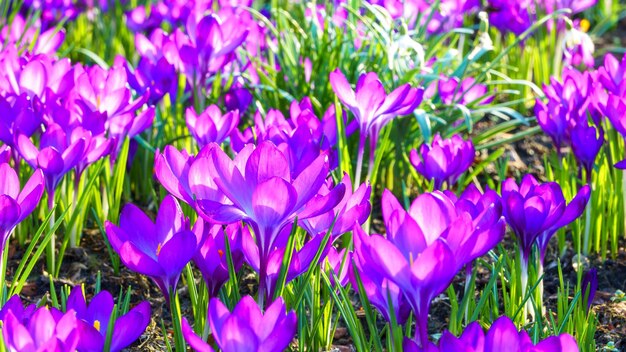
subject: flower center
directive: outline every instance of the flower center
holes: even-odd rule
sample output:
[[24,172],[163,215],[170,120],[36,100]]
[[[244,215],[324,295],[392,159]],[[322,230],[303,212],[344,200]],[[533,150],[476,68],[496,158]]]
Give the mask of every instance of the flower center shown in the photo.
[[156,250],[156,254],[158,257],[162,248],[162,243],[159,243]]
[[97,331],[100,331],[101,325],[100,321],[99,320],[95,320],[93,324],[93,325]]
[[222,257],[223,259],[224,251],[220,249],[219,248],[218,253],[221,259]]

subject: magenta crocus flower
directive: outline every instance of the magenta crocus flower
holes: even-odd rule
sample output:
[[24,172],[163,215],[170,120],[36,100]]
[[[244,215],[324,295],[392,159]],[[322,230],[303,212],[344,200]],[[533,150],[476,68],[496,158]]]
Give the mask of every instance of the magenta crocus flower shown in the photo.
[[[459,337],[456,337],[448,331],[444,331],[439,342],[439,348],[433,351],[442,351],[493,352],[501,351],[524,352],[578,352],[579,350],[575,339],[570,334],[563,334],[546,338],[535,345],[528,334],[525,330],[518,331],[514,324],[509,317],[504,316],[497,319],[491,326],[486,335],[483,331],[479,323],[475,322],[470,323]],[[418,351],[415,345],[405,351]]]
[[502,32],[511,32],[517,35],[520,35],[530,27],[535,18],[535,2],[531,0],[523,0],[519,1],[509,0],[489,0],[488,4],[490,8],[495,9],[489,13],[489,23]]
[[[387,95],[382,83],[373,71],[360,76],[354,90],[342,72],[338,69],[330,73],[330,83],[339,100],[351,111],[359,125],[360,136],[355,183],[359,183],[363,155],[367,136],[376,141],[381,129],[396,116],[410,114],[421,102],[424,93],[422,89],[413,88],[408,84],[403,84]],[[370,165],[370,172],[374,165]],[[372,160],[373,151],[370,156]]]
[[587,183],[591,184],[591,177],[596,158],[604,142],[604,133],[603,129],[593,125],[589,125],[587,121],[583,121],[578,123],[575,128],[571,129],[570,135],[572,150],[576,158],[585,170],[587,178]]
[[[89,304],[86,303],[83,291],[81,286],[75,286],[68,297],[66,305],[68,310],[74,310],[78,319],[77,326],[79,333],[79,341],[76,348],[82,352],[98,352],[103,350],[112,313],[115,307],[113,298],[109,292],[102,291],[95,295]],[[117,317],[112,328],[110,351],[117,352],[129,346],[140,337],[150,322],[150,306],[148,302],[142,302],[125,314]]]
[[147,96],[142,96],[133,100],[128,85],[126,70],[122,65],[116,65],[107,70],[104,69],[99,66],[93,66],[83,70],[79,65],[75,69],[77,70],[76,87],[80,99],[93,111],[106,112],[109,120],[117,116],[136,112],[135,111],[146,102]]
[[455,184],[458,179],[473,164],[475,149],[471,140],[466,141],[459,135],[455,135],[448,139],[444,139],[438,134],[434,136],[431,144],[424,143],[420,147],[419,152],[413,149],[410,154],[410,161],[417,171],[429,181],[434,180],[434,187],[438,190],[442,188],[445,181],[448,187],[450,187]]
[[605,54],[603,66],[598,68],[598,80],[607,91],[618,96],[623,96],[626,91],[626,56],[623,57],[621,61],[619,61],[611,54]]
[[597,269],[593,268],[588,270],[583,277],[581,284],[581,292],[586,303],[588,312],[591,309],[598,286]]
[[24,135],[17,136],[17,147],[21,155],[28,164],[34,168],[40,168],[43,172],[46,182],[46,190],[48,194],[48,207],[52,208],[54,201],[55,190],[66,173],[75,168],[84,156],[87,145],[85,138],[80,138],[72,140],[68,137],[63,129],[58,125],[51,125],[41,137],[39,149],[37,149],[30,139]]
[[207,157],[197,157],[189,169],[189,186],[196,199],[196,207],[202,217],[211,222],[226,224],[241,220],[249,224],[253,229],[259,253],[260,285],[259,289],[260,301],[266,293],[265,288],[266,273],[270,252],[275,247],[278,234],[297,217],[302,220],[322,214],[333,208],[340,202],[345,190],[344,186],[340,184],[325,196],[317,196],[328,175],[329,171],[327,157],[321,154],[299,173],[295,174],[284,153],[271,142],[265,141],[258,146],[248,145],[232,160],[218,147],[211,148]]
[[40,114],[36,113],[26,95],[25,94],[15,97],[12,102],[0,96],[0,115],[4,117],[0,121],[0,141],[10,146],[15,147],[16,143],[15,136],[21,134],[31,137],[41,126],[42,120]]
[[[244,351],[259,352],[282,351],[288,347],[296,332],[298,319],[294,311],[287,312],[283,299],[279,297],[275,302],[268,306],[264,314],[251,296],[244,296],[231,312],[217,298],[211,299],[208,314],[213,338],[222,352],[231,352]],[[197,351],[212,351],[209,345],[193,333],[186,320],[183,320],[183,333],[188,343]]]
[[126,65],[130,86],[142,95],[149,90],[150,94],[149,102],[153,104],[157,103],[166,93],[169,93],[172,100],[175,100],[178,81],[177,83],[176,67],[180,65],[180,59],[176,45],[171,35],[166,34],[163,30],[157,28],[151,34],[149,39],[142,34],[136,34],[135,39],[135,46],[141,57],[134,72],[130,72],[130,66]]
[[549,85],[543,85],[547,100],[546,103],[540,99],[536,99],[535,110],[538,123],[546,134],[550,136],[557,149],[560,156],[560,148],[570,143],[570,132],[573,127],[587,119],[587,111],[594,110],[589,97],[592,91],[592,76],[588,73],[581,73],[572,69],[565,69],[563,72],[563,78],[562,82],[552,77]]
[[581,188],[571,202],[567,203],[564,197],[560,186],[555,182],[550,182],[539,184],[533,176],[529,174],[522,179],[520,186],[516,184],[515,180],[511,178],[503,182],[502,187],[503,212],[507,222],[515,234],[523,257],[527,262],[534,242],[539,246],[542,262],[550,238],[557,230],[569,224],[582,214],[590,196],[590,188],[586,185]]
[[193,207],[195,203],[189,183],[189,170],[195,158],[188,154],[186,150],[179,151],[171,145],[167,145],[161,154],[158,150],[155,154],[154,169],[156,177],[164,188],[177,198],[185,202]]
[[[426,346],[428,342],[427,319],[431,301],[447,287],[456,273],[454,269],[456,265],[455,256],[443,238],[438,238],[427,246],[425,238],[418,233],[411,233],[412,239],[406,231],[397,233],[387,238],[379,235],[368,236],[361,231],[355,229],[355,233],[361,242],[359,248],[355,247],[355,253],[359,258],[359,262],[371,263],[369,267],[375,272],[364,274],[375,278],[373,282],[382,282],[381,277],[395,283],[404,295],[414,314],[416,325],[416,340],[420,346]],[[388,287],[389,293],[382,291],[383,297],[396,296]],[[386,297],[383,302],[387,303]]]
[[129,269],[152,278],[161,290],[168,301],[171,295],[175,293],[175,288],[181,273],[186,264],[192,259],[201,241],[200,236],[189,229],[189,221],[184,215],[178,203],[173,197],[168,195],[164,199],[159,209],[155,223],[143,212],[137,207],[131,204],[126,205],[121,212],[119,227],[107,221],[105,225],[106,234],[112,247],[119,255],[121,260]]
[[194,226],[193,230],[203,241],[193,258],[194,262],[199,269],[207,286],[210,297],[217,297],[220,289],[225,282],[229,280],[229,275],[225,241],[227,236],[229,244],[233,263],[235,271],[239,270],[243,264],[243,237],[250,236],[248,228],[239,223],[231,224],[224,229],[222,225],[215,225],[211,226],[199,218]]
[[456,77],[446,77],[444,76],[437,80],[437,84],[430,84],[424,94],[428,97],[434,97],[436,92],[439,98],[443,104],[450,105],[454,105],[458,104],[465,105],[471,104],[482,105],[490,103],[494,98],[494,96],[487,96],[488,90],[486,85],[477,83],[473,77],[466,78],[461,81]]
[[527,174],[519,185],[511,178],[503,182],[502,189],[503,212],[507,222],[515,234],[519,247],[521,264],[522,293],[525,295],[528,277],[528,263],[533,245],[536,244],[539,250],[539,263],[538,270],[540,276],[543,272],[543,262],[549,241],[556,231],[572,222],[583,213],[590,196],[590,189],[588,185],[583,186],[568,204],[565,199],[560,186],[555,182],[550,182],[539,184],[532,175]]
[[41,170],[37,169],[24,186],[21,189],[19,177],[13,168],[7,162],[0,164],[0,225],[0,253],[3,253],[4,249],[11,234],[15,227],[29,215],[35,208],[38,204],[44,191],[44,176]]
[[239,122],[239,113],[237,110],[231,111],[223,115],[217,105],[210,105],[198,116],[192,108],[186,109],[186,123],[190,132],[200,147],[201,148],[210,143],[221,144],[237,126]]
[[245,27],[239,26],[239,21],[236,16],[229,17],[223,20],[216,14],[212,14],[197,19],[195,13],[188,17],[186,24],[186,30],[188,37],[177,37],[177,43],[178,49],[188,78],[196,88],[200,84],[204,84],[206,76],[218,71],[233,59],[235,50],[243,43],[248,33]]
[[362,263],[370,262],[373,270],[379,275],[398,285],[411,307],[416,318],[416,340],[421,347],[428,346],[427,319],[431,300],[444,290],[458,271],[464,266],[494,247],[502,238],[504,227],[499,215],[491,205],[479,213],[479,206],[474,204],[475,218],[461,207],[457,208],[454,201],[441,192],[425,193],[414,200],[409,211],[405,211],[390,191],[384,191],[382,201],[383,216],[387,232],[386,237],[378,235],[368,236],[361,232],[359,239],[361,246],[355,246],[355,254]]
[[28,321],[33,314],[37,308],[35,304],[31,304],[25,307],[24,307],[20,298],[19,295],[14,295],[7,300],[0,310],[0,321],[4,321],[8,313],[11,312],[14,317],[20,322]]
[[[614,94],[609,94],[607,99],[606,106],[603,106],[602,109],[604,113],[615,129],[618,132],[624,137],[626,138],[626,116],[623,111],[626,111],[626,100]],[[626,159],[615,163],[615,167],[621,169],[626,169]]]
[[8,351],[32,352],[47,351],[45,352],[68,351],[76,351],[78,342],[79,335],[77,324],[76,312],[71,310],[64,314],[54,308],[49,308],[45,306],[36,310],[32,315],[23,320],[15,316],[12,311],[8,311],[4,317],[2,331],[3,337],[3,341]]

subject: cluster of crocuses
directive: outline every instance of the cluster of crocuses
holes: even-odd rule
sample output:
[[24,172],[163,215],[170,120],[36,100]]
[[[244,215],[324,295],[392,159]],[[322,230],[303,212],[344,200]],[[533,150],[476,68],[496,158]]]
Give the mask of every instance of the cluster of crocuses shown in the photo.
[[126,70],[121,64],[105,69],[98,66],[86,67],[80,64],[73,64],[67,59],[57,59],[51,54],[33,52],[20,55],[14,47],[8,46],[0,54],[0,60],[6,69],[0,76],[0,107],[6,117],[0,126],[0,140],[11,148],[14,161],[17,166],[21,158],[34,168],[39,168],[44,172],[49,205],[54,204],[54,192],[66,173],[75,170],[74,180],[77,185],[84,170],[91,164],[107,155],[111,155],[113,162],[126,137],[133,137],[149,127],[154,117],[154,108],[144,108],[147,96],[136,96],[128,87]]
[[140,337],[150,322],[150,306],[148,302],[143,302],[126,312],[116,305],[113,298],[109,292],[103,290],[92,297],[90,304],[86,302],[82,286],[75,286],[71,291],[65,303],[65,309],[62,311],[54,307],[43,306],[39,307],[34,304],[24,307],[18,295],[10,298],[0,311],[0,318],[3,342],[8,351],[116,351],[120,351],[129,346]]
[[[205,15],[212,7],[211,2],[201,1],[160,1],[152,5],[149,11],[141,5],[128,13],[127,22],[129,27],[135,31],[135,45],[141,57],[129,84],[139,92],[150,91],[150,101],[156,103],[168,92],[173,100],[179,92],[178,72],[184,74],[193,90],[196,102],[205,107],[203,90],[209,85],[209,79],[222,72],[233,72],[234,82],[230,85],[222,98],[224,105],[230,110],[245,111],[252,98],[251,94],[242,87],[242,74],[245,70],[256,85],[254,67],[243,54],[240,58],[235,52],[242,46],[250,56],[257,56],[259,50],[265,47],[264,28],[243,7],[251,5],[244,1],[239,4],[235,2],[220,2],[219,10]],[[173,33],[168,33],[159,28],[163,22],[174,26]],[[146,17],[147,11],[151,14]]]
[[[544,85],[545,99],[538,99],[535,108],[538,122],[546,134],[550,136],[559,152],[563,146],[571,146],[574,155],[586,173],[586,181],[590,182],[596,158],[605,140],[602,123],[604,116],[608,118],[614,128],[622,135],[626,137],[626,120],[623,113],[626,106],[626,89],[623,83],[626,73],[626,60],[619,61],[612,54],[607,54],[604,58],[604,63],[596,70],[580,72],[572,68],[564,69],[561,80],[552,77],[550,85]],[[626,162],[622,161],[616,164],[616,168],[626,168]]]
[[602,116],[597,86],[594,79],[596,74],[588,71],[580,72],[572,68],[567,68],[563,72],[562,79],[558,80],[553,77],[549,85],[544,85],[544,92],[547,100],[537,99],[535,110],[538,123],[546,134],[550,136],[559,154],[563,146],[571,146],[573,152],[585,173],[587,182],[591,182],[591,176],[596,157],[604,141],[604,133],[600,121]]
[[[6,68],[0,76],[0,108],[7,118],[0,121],[0,139],[8,148],[1,151],[0,158],[18,167],[22,159],[36,171],[20,192],[18,176],[8,163],[0,166],[5,181],[0,188],[2,246],[16,225],[33,211],[46,188],[49,207],[53,207],[55,191],[67,173],[74,171],[76,186],[88,166],[109,154],[113,164],[127,137],[135,137],[152,125],[155,105],[167,94],[174,99],[189,87],[195,103],[185,111],[185,123],[198,148],[195,152],[168,146],[155,154],[155,176],[170,194],[163,199],[154,220],[132,203],[123,208],[118,224],[106,222],[105,229],[110,245],[129,269],[152,278],[168,302],[175,302],[180,274],[191,261],[201,273],[209,296],[207,333],[222,351],[273,351],[286,349],[296,334],[299,319],[280,296],[280,287],[295,280],[315,265],[332,268],[332,285],[362,285],[369,301],[390,322],[406,325],[411,314],[415,319],[414,333],[405,339],[404,350],[456,350],[497,351],[505,348],[522,351],[575,351],[576,342],[566,334],[535,344],[506,317],[495,321],[486,335],[477,323],[470,324],[459,338],[444,332],[437,348],[429,339],[427,324],[431,301],[445,290],[461,268],[470,274],[473,261],[494,248],[503,238],[507,222],[519,243],[524,289],[531,251],[537,247],[540,271],[551,235],[579,216],[590,197],[587,185],[568,203],[556,182],[540,183],[527,175],[519,186],[512,178],[502,183],[502,198],[494,191],[470,185],[458,196],[451,191],[473,163],[475,152],[472,142],[456,134],[447,139],[438,134],[411,154],[409,159],[419,174],[434,184],[435,191],[417,196],[407,211],[389,190],[384,190],[380,204],[387,234],[370,236],[362,227],[370,216],[371,180],[375,166],[377,142],[384,127],[395,118],[413,113],[425,97],[443,105],[488,104],[487,87],[470,78],[441,77],[426,90],[403,83],[388,93],[376,72],[361,73],[353,87],[339,68],[329,75],[330,86],[351,115],[334,116],[340,109],[331,105],[321,119],[316,115],[310,98],[292,102],[288,119],[278,110],[256,111],[253,125],[242,131],[237,128],[252,99],[238,76],[220,102],[205,104],[205,92],[227,71],[239,76],[254,65],[236,54],[242,46],[251,56],[263,46],[263,28],[243,6],[224,2],[217,13],[206,14],[211,2],[158,1],[148,10],[142,6],[130,12],[127,20],[137,32],[134,43],[141,58],[136,69],[119,57],[111,68],[85,66],[54,57],[64,32],[44,32],[31,47],[24,44],[36,35],[6,37],[8,44],[0,53],[0,63]],[[120,312],[110,294],[100,291],[87,306],[82,288],[75,288],[67,299],[65,313],[51,307],[23,307],[16,296],[0,312],[4,342],[12,350],[121,350],[137,339],[149,322],[149,305],[143,302],[128,312]],[[562,84],[555,79],[545,90],[549,103],[538,102],[537,118],[559,147],[569,142],[590,176],[596,151],[573,147],[594,141],[598,149],[604,139],[589,122],[600,118],[588,107],[595,106],[621,124],[623,65],[608,57],[604,69],[595,75],[566,71]],[[429,33],[443,32],[461,24],[465,13],[478,9],[477,1],[445,1],[438,12],[426,1],[383,1],[392,17],[406,16],[415,23],[418,13],[427,13]],[[221,288],[245,263],[259,275],[257,298],[245,296],[230,311],[220,299]],[[337,122],[345,122],[347,135],[359,130],[355,176],[335,172],[339,162],[337,147]],[[193,332],[187,320],[182,320],[181,334],[195,350],[210,351],[214,348]],[[74,17],[75,5],[62,4],[48,21],[58,21]],[[354,249],[335,247],[336,238],[353,231]],[[369,158],[366,181],[362,183],[361,170],[369,137]],[[199,216],[193,225],[178,201],[186,203]],[[604,89],[594,102],[588,93],[597,91],[598,79]],[[168,34],[159,27],[166,21],[176,29]],[[185,75],[186,82],[180,85],[178,75]],[[288,268],[281,267],[288,256]]]

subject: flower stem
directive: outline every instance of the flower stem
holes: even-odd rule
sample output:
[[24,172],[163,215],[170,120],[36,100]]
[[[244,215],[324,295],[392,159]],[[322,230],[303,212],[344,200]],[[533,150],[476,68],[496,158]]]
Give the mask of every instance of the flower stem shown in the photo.
[[585,215],[585,224],[583,241],[583,245],[582,252],[586,255],[588,254],[589,250],[589,243],[591,216],[591,208],[592,208],[590,204],[586,204]]
[[[528,283],[528,260],[521,255],[520,256],[520,267],[521,289],[521,296],[522,302],[526,295],[526,291]],[[528,304],[524,304],[523,315],[523,322],[525,325],[526,321],[528,312]]]
[[354,188],[355,190],[358,186],[360,182],[362,167],[363,160],[367,135],[361,132],[360,137],[358,153],[357,159],[355,180],[353,180],[354,184]]
[[186,344],[182,333],[181,316],[180,306],[177,292],[174,288],[173,291],[170,295],[170,303],[170,312],[171,312],[173,328],[174,328],[173,334],[175,346],[175,351],[186,351]]
[[[55,247],[56,237],[54,231],[51,236],[50,241],[46,248],[46,254],[48,269],[48,273],[54,273],[56,268]],[[52,212],[50,219],[49,226],[50,231],[52,231],[54,227],[56,220],[55,212],[53,212],[54,204],[55,191],[51,189],[48,193],[48,208],[50,212]]]

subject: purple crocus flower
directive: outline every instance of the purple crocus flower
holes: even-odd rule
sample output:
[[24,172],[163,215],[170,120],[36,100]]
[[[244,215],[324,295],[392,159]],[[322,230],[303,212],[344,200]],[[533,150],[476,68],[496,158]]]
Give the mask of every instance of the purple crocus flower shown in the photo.
[[12,102],[0,96],[0,113],[3,117],[0,121],[0,141],[10,146],[15,147],[15,135],[22,134],[30,138],[40,127],[42,120],[40,114],[36,113],[26,95],[25,94],[15,97]]
[[[418,233],[411,233],[412,237],[408,237],[408,231],[399,232],[387,238],[379,235],[367,236],[364,232],[355,229],[355,233],[359,238],[361,244],[359,248],[355,247],[355,253],[361,262],[370,263],[374,272],[364,274],[376,278],[374,282],[381,282],[381,277],[397,284],[414,313],[416,324],[416,340],[420,346],[426,346],[428,342],[427,321],[431,300],[445,290],[456,273],[452,268],[456,266],[455,256],[443,238],[438,238],[427,246],[425,238]],[[382,291],[382,295],[394,297],[394,293],[389,289],[389,294]],[[387,303],[386,297],[383,302]]]
[[186,123],[190,132],[199,146],[201,148],[208,144],[212,143],[221,144],[237,126],[239,122],[239,112],[235,110],[222,115],[218,106],[214,105],[210,105],[207,109],[198,116],[192,108],[186,109]]
[[[338,69],[330,73],[330,83],[339,100],[352,112],[359,126],[360,134],[356,176],[354,180],[355,184],[359,183],[363,156],[366,141],[368,136],[372,139],[375,147],[375,142],[381,129],[396,116],[410,114],[421,102],[424,91],[420,88],[413,88],[408,84],[403,84],[387,95],[383,86],[376,73],[372,72],[362,74],[359,78],[355,89],[353,90],[343,73]],[[370,172],[373,167],[372,163],[369,164]],[[369,156],[373,162],[372,151]]]
[[72,141],[59,125],[51,125],[41,137],[40,142],[40,149],[37,149],[30,139],[24,135],[17,136],[17,147],[21,155],[28,164],[34,168],[40,168],[43,172],[46,182],[46,190],[48,194],[48,207],[51,209],[54,203],[55,190],[66,173],[77,166],[85,154],[85,149],[88,145],[83,137]]
[[459,135],[455,135],[448,139],[442,139],[438,133],[429,146],[426,142],[420,146],[419,154],[417,150],[412,150],[410,154],[410,161],[417,171],[429,181],[434,180],[434,187],[438,190],[442,188],[444,182],[446,182],[448,187],[452,187],[463,173],[468,170],[473,162],[475,150],[471,140],[466,141]]
[[371,268],[378,273],[369,275],[375,277],[379,275],[398,285],[404,294],[416,317],[416,340],[421,347],[428,346],[427,319],[431,300],[444,290],[458,271],[464,266],[494,247],[502,238],[504,227],[499,215],[492,204],[479,213],[477,205],[469,208],[476,213],[476,218],[472,218],[472,213],[464,211],[462,206],[456,207],[454,201],[441,192],[425,193],[414,200],[408,212],[404,210],[398,201],[389,191],[384,191],[382,201],[383,216],[387,230],[386,238],[378,235],[368,236],[362,233],[359,239],[362,243],[357,249],[355,245],[355,255],[363,262],[371,262]]
[[65,29],[51,28],[47,29],[42,27],[41,21],[32,17],[27,20],[18,12],[10,23],[5,25],[0,32],[0,36],[1,40],[11,46],[15,46],[21,52],[27,52],[32,55],[43,54],[51,56],[56,54],[56,51],[63,42],[65,38]]
[[119,255],[121,260],[129,269],[152,278],[161,290],[168,301],[171,295],[175,293],[175,288],[181,273],[186,264],[192,259],[202,239],[189,229],[189,221],[184,215],[178,203],[172,196],[168,195],[163,199],[156,218],[156,223],[151,221],[144,212],[132,204],[125,205],[121,213],[119,227],[107,221],[105,225],[107,236],[112,247]]
[[241,27],[236,15],[223,20],[216,14],[212,14],[198,18],[195,14],[189,16],[186,23],[186,30],[188,37],[177,37],[177,44],[187,77],[195,87],[204,84],[206,76],[218,71],[233,59],[235,50],[243,43],[248,33],[246,29]]
[[[614,94],[609,94],[607,100],[606,105],[602,107],[604,113],[615,129],[618,132],[624,137],[626,138],[626,116],[623,111],[626,111],[626,100]],[[626,158],[624,160],[617,162],[614,166],[619,169],[626,169]]]
[[581,73],[572,69],[565,69],[563,72],[563,78],[562,82],[552,77],[549,85],[544,84],[543,88],[547,98],[546,103],[540,99],[536,99],[535,110],[538,123],[544,132],[551,137],[560,156],[560,148],[570,143],[570,130],[587,118],[588,111],[593,113],[593,106],[589,97],[592,91],[592,76],[588,73]]
[[593,125],[589,125],[587,121],[583,121],[578,123],[570,132],[570,137],[572,146],[572,150],[576,158],[586,171],[587,183],[590,184],[591,182],[592,171],[595,163],[595,160],[604,142],[604,133],[603,129]]
[[85,141],[85,149],[83,154],[77,164],[75,169],[76,173],[76,176],[74,181],[76,186],[75,189],[78,190],[78,185],[83,173],[87,167],[109,154],[113,145],[113,141],[105,137],[104,134],[94,135],[88,130],[81,127],[77,127],[72,132],[70,138],[70,143],[78,141],[82,139]]
[[158,150],[155,154],[154,171],[156,177],[164,188],[171,194],[177,198],[185,202],[193,207],[195,206],[195,201],[189,183],[189,170],[195,158],[188,154],[186,150],[179,151],[171,145],[167,145],[161,154]]
[[583,65],[592,69],[595,65],[595,60],[593,54],[595,50],[595,46],[591,37],[583,27],[581,29],[580,20],[574,20],[574,27],[566,29],[563,41],[564,43],[564,61],[566,65],[577,66]]
[[84,69],[78,65],[76,68],[76,88],[80,99],[93,111],[106,112],[109,120],[121,115],[133,113],[146,102],[147,96],[142,96],[136,99],[131,99],[131,92],[127,85],[128,81],[125,67],[121,64],[112,66],[108,71],[98,66],[94,66]]
[[210,149],[207,157],[197,157],[189,169],[189,186],[196,199],[196,207],[202,217],[211,222],[226,224],[241,220],[247,222],[253,229],[259,253],[260,285],[259,289],[260,301],[267,292],[265,287],[266,273],[270,253],[276,244],[276,239],[282,230],[286,227],[297,217],[302,220],[323,214],[336,206],[343,196],[345,189],[341,183],[326,196],[317,195],[329,174],[327,157],[321,154],[299,173],[294,173],[284,153],[268,140],[256,146],[248,145],[232,160],[217,146]]
[[[286,312],[285,303],[281,297],[268,306],[264,314],[251,296],[244,296],[231,313],[225,305],[215,298],[211,299],[208,314],[213,338],[222,352],[251,351],[260,352],[281,351],[287,348],[295,335],[297,327],[297,317],[294,311]],[[183,319],[183,335],[194,350],[203,352],[212,351],[211,347],[195,334],[185,319]]]
[[8,311],[4,317],[2,331],[4,344],[9,351],[20,351],[29,352],[44,351],[48,352],[61,351],[76,351],[79,335],[77,327],[77,323],[76,312],[71,310],[64,314],[54,308],[49,308],[45,306],[38,309],[29,317],[23,320],[15,316],[12,311]]
[[233,264],[235,271],[239,270],[243,263],[243,237],[250,236],[248,228],[239,223],[231,224],[224,229],[222,225],[215,225],[211,226],[201,219],[198,219],[193,229],[197,236],[204,239],[193,258],[194,262],[201,272],[208,289],[209,297],[217,297],[220,289],[225,282],[229,280],[229,275],[225,241],[227,236],[230,248]]
[[605,54],[603,66],[598,68],[598,80],[607,91],[618,96],[623,96],[626,92],[626,56],[622,57],[621,62],[611,54]]
[[[103,350],[112,313],[115,307],[113,298],[109,292],[102,291],[95,295],[89,304],[86,303],[82,287],[75,286],[68,297],[66,305],[68,310],[76,311],[77,323],[77,329],[79,333],[79,341],[77,347],[81,352],[95,352]],[[110,350],[114,352],[120,351],[130,345],[140,337],[150,322],[150,306],[148,302],[141,302],[127,313],[116,318],[112,330]]]
[[589,311],[593,303],[594,299],[598,286],[597,269],[593,268],[588,270],[583,277],[581,285],[581,291],[587,305],[587,311]]
[[535,2],[532,0],[523,0],[519,1],[511,0],[489,0],[488,3],[489,7],[493,9],[489,15],[489,23],[502,32],[511,32],[519,36],[531,26],[535,18]]
[[131,70],[130,66],[126,64],[130,86],[140,94],[143,94],[149,91],[150,95],[149,102],[153,104],[157,103],[168,92],[173,101],[176,96],[176,91],[178,88],[176,69],[180,64],[180,59],[177,48],[172,36],[168,35],[159,28],[152,32],[149,39],[142,34],[138,33],[135,37],[135,46],[141,57],[134,72],[130,72]]
[[14,295],[7,300],[0,310],[0,321],[4,321],[8,313],[11,312],[16,319],[20,322],[24,322],[28,321],[33,314],[37,308],[37,306],[33,304],[24,307],[20,298],[19,295]]
[[467,77],[461,81],[456,77],[447,77],[443,76],[437,80],[437,84],[430,84],[424,94],[425,96],[430,98],[435,96],[437,94],[442,103],[446,105],[453,105],[457,104],[466,105],[470,104],[483,105],[490,103],[494,98],[494,96],[487,96],[488,90],[487,85],[477,83],[473,77]]
[[[433,351],[442,351],[493,352],[501,351],[524,352],[578,352],[579,350],[575,339],[570,334],[562,334],[558,336],[552,336],[545,339],[536,344],[534,344],[525,330],[518,331],[514,324],[509,317],[504,316],[497,319],[491,326],[486,335],[478,322],[473,322],[468,325],[460,336],[456,337],[448,331],[444,331],[439,342],[439,348]],[[415,345],[405,351],[418,351]]]
[[515,234],[519,247],[521,263],[522,293],[525,295],[528,277],[528,263],[533,245],[536,244],[539,250],[539,265],[538,270],[540,276],[543,272],[543,263],[549,240],[559,229],[566,226],[582,214],[590,196],[590,189],[588,185],[583,186],[568,204],[565,199],[560,186],[555,182],[550,182],[539,184],[532,175],[527,174],[519,185],[511,178],[503,182],[502,189],[503,212],[507,222]]
[[228,111],[238,110],[243,114],[247,111],[252,102],[253,97],[249,90],[244,87],[242,83],[237,81],[231,87],[228,92],[226,92],[223,98],[224,104]]
[[14,228],[29,215],[35,208],[40,200],[44,190],[44,176],[41,170],[37,169],[24,186],[25,187],[21,188],[19,178],[14,169],[7,163],[0,164],[0,225],[0,254],[3,253],[8,240]]

